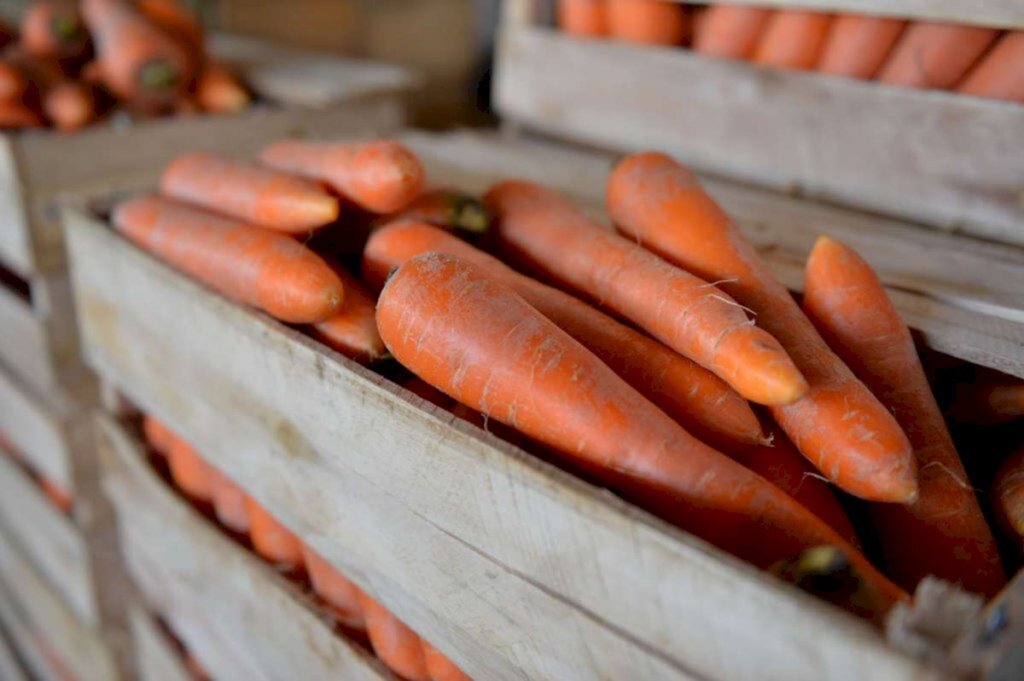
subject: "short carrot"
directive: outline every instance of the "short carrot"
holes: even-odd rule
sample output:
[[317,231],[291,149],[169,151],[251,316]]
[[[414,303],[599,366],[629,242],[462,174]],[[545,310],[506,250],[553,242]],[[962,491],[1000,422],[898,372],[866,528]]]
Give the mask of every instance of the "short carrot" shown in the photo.
[[469,233],[477,234],[487,232],[491,225],[491,219],[484,205],[474,197],[460,192],[444,189],[439,189],[425,192],[397,213],[388,216],[382,221],[386,223],[401,219],[414,220]]
[[879,81],[888,84],[918,88],[949,89],[956,85],[995,40],[1000,31],[981,27],[921,21],[907,27],[878,76]]
[[993,425],[1007,423],[1024,417],[1024,381],[1009,378],[999,374],[978,372],[971,382],[958,385],[954,399],[950,409],[950,414],[957,422],[982,425]]
[[73,506],[73,498],[68,490],[58,483],[47,477],[41,477],[39,482],[44,493],[53,505],[58,509],[64,513],[69,513]]
[[249,534],[255,551],[267,561],[290,570],[297,569],[303,566],[303,557],[301,544],[295,535],[274,518],[270,513],[251,496],[245,495],[245,504],[249,519]]
[[833,19],[832,15],[820,12],[795,10],[780,10],[772,15],[754,53],[754,62],[763,66],[800,70],[811,70],[817,66],[826,42]]
[[411,630],[381,605],[364,593],[360,592],[360,602],[365,618],[367,630],[373,650],[389,669],[407,681],[431,681],[425,662],[421,639]]
[[993,486],[993,495],[997,515],[1018,546],[1024,546],[1024,448],[1021,448],[1007,459],[999,468]]
[[233,113],[238,112],[248,107],[251,102],[250,94],[235,76],[224,65],[208,60],[203,66],[197,79],[195,89],[195,98],[201,108],[205,111],[212,113]]
[[302,548],[304,560],[314,592],[328,605],[340,622],[351,628],[364,630],[366,623],[359,597],[360,589],[306,544]]
[[869,265],[847,246],[823,236],[814,247],[807,265],[804,293],[804,309],[830,346],[894,415],[907,434],[914,449],[919,473],[919,498],[911,505],[873,504],[871,513],[891,577],[905,589],[913,591],[922,578],[931,575],[962,584],[966,589],[992,597],[1006,582],[996,545],[927,380],[909,330]]
[[250,529],[249,517],[245,499],[246,495],[242,489],[224,473],[211,466],[211,499],[214,510],[219,522],[226,527],[235,532],[242,534],[248,533]]
[[317,323],[337,314],[343,300],[343,287],[339,278],[322,259],[306,247],[288,236],[200,210],[166,198],[148,196],[123,202],[115,208],[112,220],[118,230],[137,244],[230,297],[260,308],[281,320],[292,323]]
[[345,291],[345,299],[341,310],[335,315],[310,327],[311,334],[321,342],[353,360],[366,364],[372,364],[386,357],[387,351],[376,327],[375,316],[375,298],[357,278],[339,264],[332,268],[342,281]]
[[198,18],[179,0],[136,0],[136,6],[143,15],[168,35],[183,45],[197,56],[203,52],[203,30]]
[[167,453],[167,459],[171,475],[176,486],[189,496],[202,502],[212,502],[213,492],[214,469],[202,459],[195,449],[182,439],[175,437]]
[[430,253],[406,262],[390,279],[379,299],[378,322],[382,336],[399,362],[458,401],[516,429],[593,472],[614,489],[687,530],[763,568],[813,545],[835,545],[869,576],[881,599],[890,604],[906,596],[833,530],[774,485],[697,440],[634,390],[597,358],[512,291],[467,262],[442,254]]
[[166,425],[151,414],[146,414],[143,418],[143,432],[147,442],[153,450],[164,457],[169,452],[170,448],[176,437],[173,433]]
[[426,668],[431,681],[472,681],[472,679],[458,668],[455,664],[439,651],[425,640],[422,640]]
[[708,441],[764,444],[765,438],[757,418],[747,403],[718,377],[652,339],[624,325],[569,295],[515,272],[502,262],[437,228],[417,222],[396,222],[374,233],[366,244],[363,259],[363,273],[371,287],[382,288],[388,275],[411,258],[427,252],[441,252],[471,262],[513,289],[549,319],[593,352],[626,381],[689,431]]
[[594,223],[565,198],[539,184],[521,181],[506,181],[495,186],[486,194],[485,203],[496,219],[502,248],[510,255],[635,324],[677,352],[716,374],[747,400],[768,405],[792,404],[806,392],[808,385],[778,341],[752,321],[740,305],[714,285],[671,264],[629,240]]
[[69,80],[58,83],[47,89],[43,97],[43,109],[46,116],[59,131],[72,132],[80,129],[95,121],[98,116],[98,110],[95,92],[91,86],[82,82]]
[[695,35],[694,50],[700,53],[716,57],[746,60],[752,58],[762,35],[767,27],[774,10],[743,5],[718,4],[707,7]]
[[885,62],[907,24],[904,20],[855,14],[839,15],[833,23],[818,66],[818,71],[828,74],[861,79],[870,79],[874,77]]
[[691,172],[664,154],[643,153],[628,157],[615,168],[609,181],[607,193],[609,213],[622,231],[672,262],[718,285],[757,315],[758,324],[778,339],[811,385],[807,394],[795,404],[771,408],[772,415],[802,453],[828,478],[848,492],[871,500],[910,503],[917,497],[916,467],[911,445],[893,417],[825,343],[788,292],[726,214],[700,186]]
[[1024,102],[1024,31],[1012,31],[1002,36],[994,46],[970,72],[957,89],[961,94],[1019,102]]
[[402,209],[409,204],[421,193],[425,174],[419,159],[406,147],[396,142],[387,140],[376,140],[365,143],[349,144],[335,144],[299,141],[284,141],[273,144],[262,151],[261,160],[270,166],[325,182],[341,195],[367,210],[377,213],[391,213]]
[[681,4],[659,0],[606,0],[606,17],[609,35],[614,39],[637,44],[670,46],[683,44],[687,33],[687,26],[685,10]]
[[567,34],[582,37],[598,37],[606,35],[608,31],[605,4],[605,0],[559,0],[557,10],[557,22],[560,29]]
[[81,16],[74,2],[60,1],[43,1],[37,0],[29,5],[22,16],[20,42],[25,51],[35,56],[50,58],[60,58],[81,55],[87,48],[89,36]]

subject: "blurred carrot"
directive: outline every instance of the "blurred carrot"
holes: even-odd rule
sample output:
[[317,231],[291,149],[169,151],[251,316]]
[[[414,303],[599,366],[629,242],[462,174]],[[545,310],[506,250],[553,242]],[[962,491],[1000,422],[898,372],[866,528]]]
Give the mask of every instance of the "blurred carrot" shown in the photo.
[[382,224],[402,219],[424,222],[440,227],[448,228],[474,234],[485,233],[491,227],[491,219],[484,205],[476,198],[461,192],[445,189],[438,189],[425,192],[401,210],[382,219]]
[[68,80],[58,83],[47,89],[43,97],[43,109],[47,117],[58,130],[69,132],[78,130],[88,125],[96,120],[98,116],[97,101],[94,89],[86,83]]
[[41,117],[35,112],[19,101],[4,101],[0,100],[0,129],[16,129],[42,127],[44,123]]
[[11,60],[7,58],[0,58],[0,102],[11,104],[15,103],[21,104],[20,100],[27,89],[28,85],[28,78],[21,68]]
[[176,437],[168,427],[154,416],[150,414],[146,414],[143,418],[143,432],[147,442],[156,453],[166,456],[169,451],[172,444]]
[[186,494],[191,497],[204,502],[211,502],[213,498],[213,487],[215,472],[190,445],[180,438],[175,437],[167,453],[167,459],[171,475],[176,485]]
[[345,291],[345,300],[339,313],[324,321],[312,325],[310,329],[314,337],[333,349],[356,361],[367,364],[371,364],[387,356],[387,350],[377,330],[375,316],[376,299],[355,276],[348,272],[344,267],[337,265],[332,268],[342,281]]
[[839,15],[833,23],[818,68],[820,72],[852,78],[872,79],[882,67],[908,22],[890,18],[861,15]]
[[471,677],[462,672],[455,664],[425,640],[422,641],[423,646],[425,665],[431,681],[472,681]]
[[736,59],[751,59],[774,11],[773,10],[742,5],[716,4],[706,9],[699,23],[695,35],[694,48],[697,52],[717,57]]
[[212,113],[234,113],[242,110],[249,106],[251,99],[249,93],[240,82],[224,65],[208,60],[202,68],[196,83],[195,94],[196,101],[203,110]]
[[994,29],[954,24],[920,21],[907,27],[878,76],[880,82],[907,87],[945,89],[953,88],[963,77],[995,40],[1000,31]]
[[314,592],[327,604],[342,623],[351,628],[365,629],[366,623],[359,597],[360,591],[358,587],[344,576],[310,547],[304,544],[302,548],[305,563]]
[[247,533],[250,528],[248,512],[245,500],[246,496],[243,490],[226,475],[222,472],[210,466],[212,503],[217,517],[220,523],[233,531],[240,533]]
[[961,384],[957,386],[954,400],[950,408],[950,414],[957,422],[984,425],[992,425],[1006,423],[1024,417],[1024,381],[1010,378],[994,372],[976,372],[973,380]]
[[685,10],[681,4],[659,0],[606,0],[606,12],[608,31],[612,38],[622,41],[640,44],[669,46],[682,44],[687,32]]
[[180,0],[136,0],[136,5],[139,11],[168,35],[182,44],[196,55],[202,54],[204,41],[202,27],[197,17]]
[[831,14],[811,11],[789,10],[780,10],[772,15],[755,51],[754,60],[758,65],[780,68],[803,70],[811,70],[817,66],[826,42],[833,19]]
[[99,86],[104,84],[102,66],[99,61],[94,59],[85,63],[79,72],[79,79],[90,84]]
[[998,518],[1013,539],[1018,548],[1024,546],[1024,446],[1005,461],[998,470],[993,486],[993,496]]
[[558,0],[558,25],[563,32],[571,35],[587,37],[595,37],[607,35],[607,22],[605,6],[605,0]]
[[16,33],[12,27],[2,20],[0,20],[0,49],[6,48],[9,45],[16,41]]
[[364,593],[360,592],[360,603],[364,613],[367,630],[373,650],[389,669],[407,681],[431,681],[426,665],[421,639],[386,609]]
[[258,554],[271,563],[290,569],[296,569],[304,565],[301,544],[295,535],[279,522],[251,496],[246,495],[245,504],[249,519],[249,533],[254,548]]
[[958,88],[960,93],[981,97],[1000,99],[1009,101],[1024,102],[1024,31],[1012,31],[1002,36],[988,54],[984,56],[981,62],[973,68]]
[[63,486],[49,478],[41,477],[40,482],[41,487],[45,494],[55,507],[64,513],[70,512],[73,505],[73,499],[69,491],[64,488]]
[[22,17],[20,39],[22,48],[30,54],[41,57],[52,58],[62,58],[82,55],[88,47],[89,35],[82,18],[74,2],[60,1],[43,1],[37,0],[27,7]]

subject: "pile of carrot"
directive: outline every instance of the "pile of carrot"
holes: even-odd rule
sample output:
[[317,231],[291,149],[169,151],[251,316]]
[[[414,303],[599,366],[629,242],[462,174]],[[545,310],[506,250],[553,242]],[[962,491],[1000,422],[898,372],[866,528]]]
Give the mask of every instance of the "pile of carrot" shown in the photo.
[[706,7],[692,6],[661,0],[559,0],[557,21],[562,32],[586,38],[604,37],[645,45],[686,46],[709,56],[749,61],[768,67],[812,71],[906,87],[949,90],[980,97],[1024,102],[1024,33],[971,26],[854,14],[832,14],[801,10],[778,10],[747,5],[719,4]]
[[196,111],[215,113],[237,112],[250,104],[250,95],[226,66],[208,58],[203,49],[203,32],[196,16],[179,0],[36,0],[26,7],[17,33],[0,25],[0,128],[13,129],[48,126],[71,132],[96,122],[121,106],[135,115],[149,116]]
[[57,482],[40,473],[0,431],[0,452],[27,473],[38,486],[52,504],[64,514],[71,514],[74,504],[74,500],[70,491]]

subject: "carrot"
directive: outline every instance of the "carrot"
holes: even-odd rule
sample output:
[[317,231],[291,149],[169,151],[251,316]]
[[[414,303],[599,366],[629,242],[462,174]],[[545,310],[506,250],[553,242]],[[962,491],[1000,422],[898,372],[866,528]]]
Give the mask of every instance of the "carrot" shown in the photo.
[[375,298],[368,292],[360,281],[338,264],[332,268],[342,281],[345,291],[345,300],[340,312],[326,320],[312,325],[310,329],[312,336],[326,345],[352,359],[365,364],[371,364],[387,357],[387,351],[376,327],[375,316]]
[[871,79],[876,75],[897,42],[908,22],[891,18],[851,14],[838,16],[833,23],[818,68],[820,72],[852,78]]
[[27,7],[22,17],[21,28],[21,45],[26,52],[36,56],[50,58],[59,58],[81,55],[87,48],[90,37],[79,12],[74,2],[46,1],[37,0]]
[[245,499],[247,494],[241,488],[222,472],[211,466],[211,493],[214,510],[219,522],[232,531],[244,534],[249,532],[250,528],[249,517]]
[[185,666],[194,681],[210,681],[211,678],[205,668],[192,653],[186,651],[185,658]]
[[143,432],[147,442],[154,451],[162,456],[166,456],[172,444],[176,437],[170,429],[162,422],[150,414],[146,414],[143,418]]
[[0,20],[0,50],[15,42],[17,37],[15,31],[4,21]]
[[367,630],[373,650],[389,669],[407,681],[430,681],[420,638],[393,615],[382,606],[364,593],[360,592],[360,604],[364,614]]
[[610,36],[617,40],[640,44],[669,46],[682,44],[687,33],[685,9],[680,4],[658,0],[606,0],[606,20]]
[[197,80],[195,93],[196,101],[203,110],[212,113],[231,113],[238,112],[248,107],[251,102],[251,98],[248,92],[234,75],[223,65],[216,62],[207,61],[204,65]]
[[325,182],[341,195],[367,210],[377,213],[391,213],[400,210],[412,202],[421,192],[424,181],[424,170],[418,158],[402,144],[388,140],[377,140],[356,144],[334,144],[298,141],[285,141],[270,145],[261,153],[261,160],[270,166]]
[[1018,546],[1024,545],[1024,448],[1021,448],[1008,458],[1000,467],[993,485],[993,493],[997,516],[1001,522],[1009,532]]
[[314,323],[326,320],[337,313],[342,303],[343,287],[338,277],[322,259],[303,245],[285,235],[206,212],[162,197],[148,196],[123,202],[115,208],[112,220],[118,230],[137,244],[230,297],[260,308],[277,318],[290,323]]
[[161,178],[160,191],[167,196],[236,218],[257,226],[290,233],[304,233],[335,221],[339,213],[339,202],[312,181],[252,164],[234,161],[214,154],[194,152],[179,156],[167,166]]
[[139,11],[150,21],[197,56],[203,52],[203,30],[198,18],[182,3],[177,0],[136,0],[136,5]]
[[919,498],[911,505],[876,504],[870,509],[891,577],[905,588],[912,591],[920,580],[930,574],[961,584],[969,590],[992,596],[1002,588],[1006,581],[994,539],[987,524],[928,383],[909,330],[869,265],[847,246],[823,236],[818,240],[807,265],[803,308],[829,344],[894,415],[907,434],[914,449],[919,473]]
[[167,459],[172,479],[177,487],[181,489],[186,495],[203,502],[211,502],[213,498],[213,484],[215,473],[213,468],[201,458],[199,454],[190,445],[180,438],[175,437],[167,453]]
[[28,79],[25,73],[19,68],[17,64],[8,57],[3,57],[0,61],[0,102],[10,105],[21,104],[20,100],[28,88]]
[[366,624],[359,598],[360,589],[307,545],[303,545],[301,550],[314,592],[327,604],[342,623],[351,628],[364,629]]
[[297,537],[279,522],[251,496],[245,495],[245,504],[249,519],[249,534],[255,551],[266,560],[290,570],[300,568],[303,564],[301,544]]
[[43,109],[47,117],[58,130],[70,132],[80,129],[95,121],[98,116],[96,95],[92,87],[85,83],[69,80],[57,84],[47,90],[43,98]]
[[954,87],[995,40],[1000,31],[980,27],[923,21],[913,23],[905,31],[878,76],[879,81],[888,84],[919,88],[948,89]]
[[6,101],[0,100],[0,129],[10,129],[33,128],[43,126],[43,121],[34,111],[19,101]]
[[104,84],[103,73],[101,64],[97,60],[93,59],[82,66],[79,72],[79,79],[90,84],[99,86]]
[[439,189],[424,193],[400,211],[386,217],[382,223],[392,222],[401,219],[424,222],[440,227],[444,227],[475,234],[486,233],[491,225],[491,218],[483,204],[474,197],[460,192],[444,189]]
[[73,505],[73,499],[68,490],[58,483],[46,477],[41,477],[39,482],[44,493],[54,506],[64,513],[69,513]]
[[472,681],[471,677],[462,672],[455,664],[425,640],[422,642],[425,665],[431,681]]
[[787,405],[799,399],[807,390],[806,382],[777,341],[748,318],[743,308],[712,284],[668,263],[620,235],[607,231],[584,216],[571,202],[539,184],[511,180],[492,187],[484,201],[496,219],[502,247],[513,256],[634,323],[671,348],[716,374],[746,399],[762,404]]
[[957,89],[961,93],[981,97],[1000,99],[1009,101],[1024,102],[1024,31],[1015,31],[1004,34],[991,50],[970,72]]
[[628,157],[615,168],[609,181],[607,193],[609,213],[620,229],[672,262],[705,279],[719,282],[720,287],[756,314],[758,323],[779,340],[811,386],[806,396],[792,405],[771,408],[772,415],[801,451],[824,475],[848,492],[871,500],[910,503],[917,496],[916,469],[911,445],[893,417],[828,347],[786,290],[720,207],[704,192],[691,172],[664,154],[644,153]]
[[783,10],[773,14],[754,53],[754,62],[760,65],[778,68],[802,70],[811,70],[817,66],[827,39],[833,19],[832,15],[815,11]]
[[366,244],[363,261],[363,273],[371,287],[381,288],[390,272],[417,255],[433,251],[458,257],[486,270],[488,274],[512,288],[530,304],[599,357],[628,383],[691,432],[705,440],[762,444],[765,440],[760,424],[749,405],[716,376],[661,344],[622,324],[569,295],[515,272],[498,260],[437,228],[414,222],[397,222],[374,233]]
[[958,422],[983,425],[993,425],[1011,422],[1024,416],[1024,382],[1011,380],[999,374],[978,374],[972,382],[957,386],[955,397],[950,409],[951,414]]
[[773,10],[742,5],[719,4],[708,7],[701,18],[694,42],[694,48],[697,52],[717,57],[746,60],[752,58],[759,41],[769,23]]
[[572,35],[584,37],[597,37],[606,35],[608,31],[605,4],[605,0],[559,0],[557,9],[558,13],[557,20],[559,28],[564,32]]
[[390,279],[378,302],[378,327],[391,352],[404,366],[458,401],[516,429],[594,473],[614,489],[699,536],[762,567],[791,556],[808,547],[825,544],[840,547],[873,580],[883,607],[905,597],[834,531],[775,486],[692,437],[589,352],[514,293],[474,265],[445,254],[430,253],[406,262]]

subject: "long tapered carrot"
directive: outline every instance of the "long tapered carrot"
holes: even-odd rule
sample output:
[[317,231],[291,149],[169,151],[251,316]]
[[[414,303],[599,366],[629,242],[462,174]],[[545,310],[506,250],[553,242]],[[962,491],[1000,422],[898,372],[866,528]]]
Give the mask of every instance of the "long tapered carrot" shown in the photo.
[[817,66],[826,42],[833,19],[832,15],[819,12],[795,10],[781,10],[771,16],[754,53],[754,62],[763,66],[800,70],[810,70]]
[[422,640],[425,664],[431,681],[472,681],[472,678],[467,675],[458,668],[455,664],[439,651],[425,640]]
[[997,515],[1018,546],[1024,546],[1024,446],[1012,455],[1000,466],[993,484],[993,498]]
[[907,27],[877,77],[880,82],[907,87],[945,89],[954,87],[996,39],[999,30],[973,26],[921,21]]
[[778,339],[811,385],[807,395],[792,405],[770,408],[774,417],[801,452],[827,477],[847,492],[872,500],[909,503],[917,496],[916,467],[911,445],[893,417],[828,347],[788,292],[726,214],[700,186],[691,172],[664,154],[643,153],[628,157],[615,168],[609,181],[607,195],[609,212],[620,229],[667,259],[705,279],[719,282],[719,286],[756,314],[758,324]]
[[350,358],[362,363],[371,364],[382,359],[388,354],[376,327],[375,316],[375,308],[376,300],[357,278],[339,264],[332,268],[341,280],[345,289],[345,299],[341,310],[335,315],[310,327],[311,334],[326,345]]
[[148,196],[123,202],[115,208],[112,220],[118,230],[137,244],[228,296],[257,307],[284,321],[294,323],[314,323],[326,320],[337,313],[343,301],[343,286],[337,275],[318,255],[288,236],[217,215],[162,197]]
[[749,405],[716,376],[661,344],[622,324],[569,295],[515,272],[500,261],[439,229],[417,222],[396,222],[374,233],[365,246],[362,273],[372,287],[382,288],[389,273],[415,256],[432,251],[446,253],[473,263],[512,288],[549,319],[596,354],[628,383],[691,432],[706,440],[761,444],[766,440],[759,422]]
[[807,383],[779,343],[750,319],[742,307],[711,283],[673,266],[639,245],[592,222],[568,200],[538,184],[520,181],[500,182],[489,191],[484,201],[496,219],[502,247],[510,254],[635,323],[663,343],[721,377],[742,396],[754,402],[771,405],[791,404],[807,391]]
[[21,46],[30,54],[41,57],[57,58],[81,55],[86,50],[89,39],[89,35],[82,18],[75,3],[63,1],[37,1],[27,7],[22,17],[20,35]]
[[694,48],[697,52],[717,57],[736,59],[751,59],[774,11],[773,10],[742,5],[717,4],[707,8],[699,23],[699,27],[695,34]]
[[774,485],[696,439],[639,394],[596,357],[512,291],[474,265],[448,255],[430,253],[406,262],[389,280],[378,302],[378,324],[386,344],[399,362],[456,400],[516,429],[588,469],[613,488],[682,527],[762,567],[823,543],[840,547],[877,588],[881,609],[905,595],[872,567],[865,558],[823,522]]
[[606,35],[608,31],[605,0],[559,0],[557,10],[557,22],[560,29],[570,35],[586,37],[600,37]]
[[992,596],[1006,583],[997,547],[930,388],[907,325],[899,315],[871,267],[847,246],[826,237],[819,238],[807,264],[803,308],[826,340],[853,371],[894,414],[914,448],[919,474],[919,498],[911,505],[876,504],[870,509],[890,574],[903,587],[912,591],[924,576],[933,575],[961,584],[969,590]]
[[355,144],[333,144],[299,141],[282,141],[263,149],[261,160],[270,166],[325,182],[343,196],[365,209],[377,213],[391,213],[402,209],[419,195],[423,187],[425,174],[419,159],[406,147],[396,142],[387,140],[377,140]]
[[303,233],[335,221],[339,213],[339,201],[324,191],[313,181],[253,164],[235,161],[209,153],[193,152],[180,155],[166,167],[160,182],[161,192],[167,196],[236,218],[258,226],[290,233]]
[[669,46],[682,44],[687,34],[687,25],[685,11],[681,4],[659,0],[606,0],[606,18],[609,36],[617,40],[640,44]]
[[871,79],[878,73],[906,26],[906,21],[891,18],[849,14],[837,17],[833,23],[818,66],[820,72],[852,78]]
[[245,503],[249,519],[249,534],[255,551],[267,561],[288,569],[296,569],[304,565],[301,543],[295,535],[278,521],[257,501],[246,494]]
[[384,217],[382,224],[402,219],[413,220],[471,233],[486,233],[491,225],[491,219],[484,205],[477,198],[461,192],[445,189],[437,189],[425,192],[397,213]]
[[388,668],[407,681],[431,681],[426,665],[421,639],[397,618],[382,606],[364,593],[360,591],[360,603],[364,613],[367,631],[373,650]]
[[216,516],[221,524],[235,532],[243,534],[248,533],[250,529],[250,524],[245,492],[224,473],[211,466],[211,500]]
[[302,548],[303,556],[314,592],[326,603],[344,625],[357,629],[365,629],[366,623],[359,597],[360,591],[356,585],[345,577],[329,563],[307,545],[303,544]]
[[1024,381],[1016,380],[996,374],[977,373],[972,381],[957,386],[955,397],[949,411],[951,415],[957,422],[984,425],[991,425],[1007,423],[1024,417]]
[[166,425],[151,414],[146,414],[143,418],[143,432],[147,442],[156,453],[166,456],[176,436]]
[[86,83],[68,80],[54,85],[47,89],[43,97],[43,109],[46,116],[59,131],[72,132],[80,129],[95,121],[98,117],[98,105],[95,90]]
[[981,97],[1000,99],[1009,101],[1024,102],[1024,31],[1012,31],[1002,36],[991,50],[969,73],[957,89],[961,93]]
[[211,466],[202,459],[195,449],[182,439],[175,437],[167,453],[167,459],[171,475],[177,487],[181,489],[185,494],[200,501],[211,502],[213,497],[213,486],[214,472]]
[[222,64],[208,60],[203,66],[197,79],[195,89],[195,99],[202,110],[212,113],[232,113],[240,111],[248,107],[251,102],[250,94],[237,78]]

